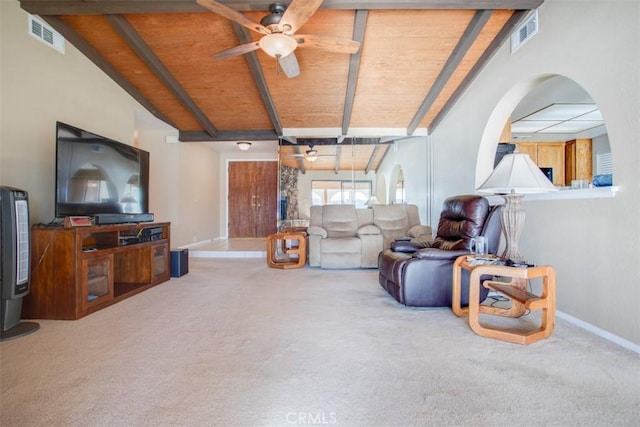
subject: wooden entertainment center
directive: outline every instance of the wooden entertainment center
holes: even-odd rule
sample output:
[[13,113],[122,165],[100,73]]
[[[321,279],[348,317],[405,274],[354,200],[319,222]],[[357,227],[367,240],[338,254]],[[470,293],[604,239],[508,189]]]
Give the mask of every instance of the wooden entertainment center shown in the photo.
[[23,300],[22,317],[32,319],[51,319],[70,320],[80,318],[169,280],[170,276],[170,223],[137,223],[127,224],[73,227],[51,226],[34,226],[31,231],[31,275],[30,292]]

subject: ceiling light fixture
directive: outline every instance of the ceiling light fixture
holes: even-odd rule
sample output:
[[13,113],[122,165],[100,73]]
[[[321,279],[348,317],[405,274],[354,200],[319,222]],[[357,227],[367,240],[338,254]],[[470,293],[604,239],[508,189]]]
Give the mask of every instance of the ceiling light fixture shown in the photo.
[[309,149],[311,150],[307,150],[306,153],[305,159],[309,161],[310,162],[315,162],[318,158],[318,154],[317,150],[313,149]]
[[298,44],[293,37],[282,33],[272,33],[260,38],[259,45],[270,57],[279,58],[288,56],[296,49]]
[[243,151],[247,151],[251,147],[252,143],[248,141],[240,141],[236,143],[239,149]]

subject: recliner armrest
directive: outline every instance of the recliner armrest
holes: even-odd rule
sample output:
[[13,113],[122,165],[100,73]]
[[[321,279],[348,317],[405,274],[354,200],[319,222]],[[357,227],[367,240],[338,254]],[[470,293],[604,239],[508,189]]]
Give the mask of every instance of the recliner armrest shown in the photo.
[[464,255],[468,255],[471,253],[466,250],[444,250],[437,248],[425,248],[417,251],[413,254],[414,258],[424,259],[445,260],[454,260],[458,257]]
[[432,230],[430,226],[420,225],[414,225],[408,229],[407,234],[409,237],[416,238],[427,236],[432,238]]
[[425,245],[421,243],[410,241],[412,240],[400,239],[402,240],[397,240],[391,243],[390,249],[395,252],[409,253],[413,253],[420,249],[424,249]]
[[357,234],[358,236],[367,235],[377,235],[381,234],[381,232],[379,228],[374,225],[369,224],[363,226],[358,229]]
[[320,236],[322,239],[327,238],[328,234],[326,230],[324,228],[317,226],[309,226],[307,229],[307,233],[309,236],[314,235]]

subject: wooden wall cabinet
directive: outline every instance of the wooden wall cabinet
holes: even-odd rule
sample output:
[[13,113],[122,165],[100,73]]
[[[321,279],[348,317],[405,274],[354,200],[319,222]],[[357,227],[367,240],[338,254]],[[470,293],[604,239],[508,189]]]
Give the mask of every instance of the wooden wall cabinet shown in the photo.
[[518,152],[529,154],[531,158],[538,167],[549,167],[553,169],[553,184],[557,186],[565,186],[565,142],[522,142],[517,144]]
[[567,142],[565,145],[565,185],[570,186],[572,180],[586,180],[591,182],[593,178],[592,153],[592,139],[576,139]]
[[170,223],[143,223],[66,228],[43,226],[34,226],[31,233],[32,243],[31,275],[30,292],[23,300],[22,317],[34,319],[78,319],[170,279]]

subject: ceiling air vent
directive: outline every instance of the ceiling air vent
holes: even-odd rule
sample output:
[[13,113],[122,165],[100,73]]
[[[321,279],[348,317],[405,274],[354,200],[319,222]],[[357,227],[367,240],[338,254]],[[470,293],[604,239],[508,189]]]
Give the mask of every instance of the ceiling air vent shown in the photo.
[[32,15],[28,15],[28,22],[29,34],[40,41],[64,54],[65,52],[65,39],[57,32],[47,24],[38,18]]
[[518,49],[524,44],[538,32],[538,14],[537,10],[527,17],[524,23],[519,26],[511,35],[511,52],[513,53]]

